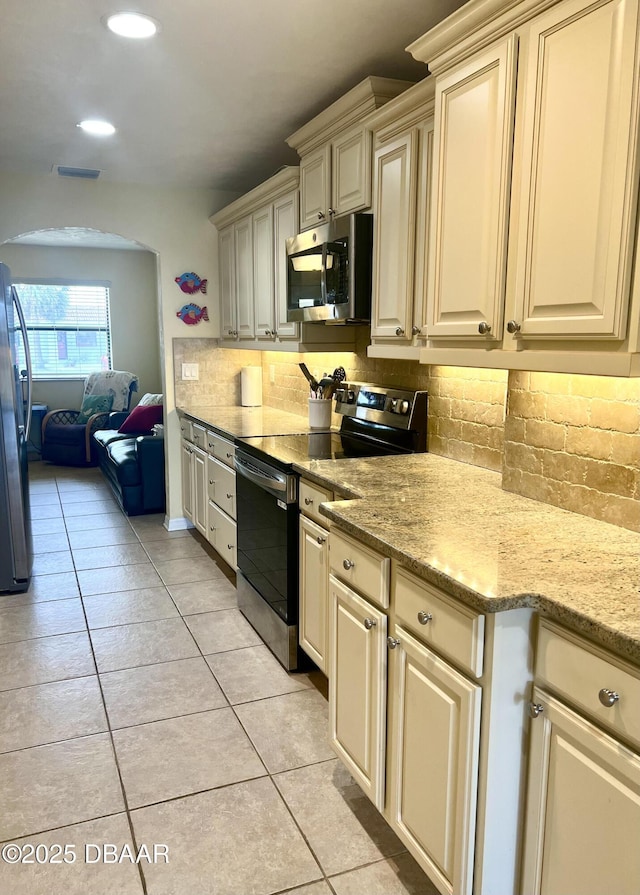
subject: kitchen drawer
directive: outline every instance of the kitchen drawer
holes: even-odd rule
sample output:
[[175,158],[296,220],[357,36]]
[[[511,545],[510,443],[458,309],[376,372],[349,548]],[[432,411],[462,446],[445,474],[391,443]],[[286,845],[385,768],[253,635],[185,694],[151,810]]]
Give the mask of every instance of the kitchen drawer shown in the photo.
[[236,519],[236,484],[235,471],[210,455],[207,458],[207,491],[209,500],[215,503],[231,517]]
[[324,502],[329,502],[333,500],[334,496],[333,492],[311,483],[301,478],[299,488],[299,505],[302,513],[327,528],[329,525],[329,520],[320,514],[319,509],[320,504]]
[[192,425],[191,421],[181,416],[180,421],[180,430],[182,438],[192,443]]
[[[541,618],[536,656],[535,677],[538,685],[553,691],[597,720],[601,725],[636,744],[640,744],[640,669],[633,666],[547,620]],[[599,693],[604,690],[611,691],[620,697],[610,707],[602,704]]]
[[205,449],[206,443],[206,431],[203,426],[196,423],[191,423],[192,435],[192,442],[200,448]]
[[207,440],[206,442],[208,451],[216,458],[229,467],[234,468],[235,447],[233,443],[210,431],[207,431]]
[[396,619],[424,643],[451,660],[476,677],[481,677],[483,668],[484,616],[456,601],[425,581],[414,576],[399,566],[394,566],[392,589]]
[[330,570],[334,575],[350,585],[354,589],[385,609],[389,607],[389,586],[390,560],[368,547],[340,532],[333,530],[330,535]]
[[208,540],[224,560],[236,571],[237,565],[237,554],[236,523],[214,503],[210,501],[208,505]]

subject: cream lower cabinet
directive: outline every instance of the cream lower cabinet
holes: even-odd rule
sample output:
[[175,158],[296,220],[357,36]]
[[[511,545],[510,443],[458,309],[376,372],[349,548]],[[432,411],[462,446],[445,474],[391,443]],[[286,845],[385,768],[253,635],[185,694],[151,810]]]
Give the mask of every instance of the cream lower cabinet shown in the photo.
[[194,510],[193,505],[192,461],[191,459],[192,455],[193,447],[188,440],[182,438],[181,447],[181,465],[182,487],[182,506],[184,515],[189,521],[193,521]]
[[389,639],[395,684],[390,697],[394,710],[389,729],[389,748],[393,757],[389,783],[390,819],[395,831],[441,892],[459,895],[472,892],[480,725],[481,687],[469,680],[401,627],[395,626]]
[[206,495],[207,499],[205,536],[209,542],[225,561],[235,570],[237,566],[236,513],[236,477],[234,465],[235,448],[233,444],[216,433],[209,431],[205,434],[208,453],[206,457]]
[[206,466],[206,454],[204,450],[183,439],[182,444],[182,459],[181,463],[182,477],[183,511],[186,518],[193,522],[198,531],[206,537],[207,529],[206,515],[207,511]]
[[328,624],[328,530],[302,515],[300,521],[300,580],[299,643],[306,653],[310,656],[321,671],[328,672],[327,650]]

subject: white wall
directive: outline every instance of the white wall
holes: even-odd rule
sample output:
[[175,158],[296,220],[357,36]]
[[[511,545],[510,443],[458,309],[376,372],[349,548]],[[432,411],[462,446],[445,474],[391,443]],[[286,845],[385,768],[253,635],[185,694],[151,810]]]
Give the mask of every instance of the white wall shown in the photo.
[[[207,218],[234,199],[238,194],[203,190],[162,189],[126,184],[112,184],[107,181],[87,182],[64,179],[50,175],[34,177],[0,173],[0,243],[22,234],[47,228],[84,227],[117,234],[140,243],[158,255],[158,283],[160,358],[167,430],[167,515],[171,518],[181,517],[181,499],[179,433],[173,390],[173,372],[172,341],[173,337],[214,337],[218,336],[217,265],[217,245],[214,229]],[[186,299],[173,280],[186,271],[193,271],[210,281],[210,294],[194,301],[209,307],[210,321],[188,328],[175,315]]]
[[[109,281],[110,286],[111,337],[113,368],[137,373],[139,380],[138,392],[133,398],[133,405],[144,392],[162,392],[162,379],[160,366],[159,317],[157,286],[156,255],[148,251],[53,247],[6,244],[0,247],[0,260],[8,264],[14,280],[34,278],[64,278]],[[74,380],[36,380],[34,384],[34,401],[48,405],[50,409],[63,407],[78,408],[80,403],[84,378]]]

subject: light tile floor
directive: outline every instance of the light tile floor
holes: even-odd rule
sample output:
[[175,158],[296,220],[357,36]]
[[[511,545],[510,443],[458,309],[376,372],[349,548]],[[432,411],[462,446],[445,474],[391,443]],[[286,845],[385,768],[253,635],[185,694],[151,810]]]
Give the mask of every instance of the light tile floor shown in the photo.
[[[166,532],[160,516],[124,517],[96,469],[74,469],[31,463],[30,470],[36,572],[28,594],[0,597],[0,844],[15,843],[32,863],[11,864],[11,848],[0,861],[0,891],[20,895],[266,895],[285,892],[297,895],[434,895],[433,887],[333,754],[327,740],[326,680],[319,674],[287,674],[236,609],[234,575],[193,531]],[[168,847],[169,862],[103,861],[106,846],[153,849],[154,844]],[[60,854],[57,846],[72,846]]]

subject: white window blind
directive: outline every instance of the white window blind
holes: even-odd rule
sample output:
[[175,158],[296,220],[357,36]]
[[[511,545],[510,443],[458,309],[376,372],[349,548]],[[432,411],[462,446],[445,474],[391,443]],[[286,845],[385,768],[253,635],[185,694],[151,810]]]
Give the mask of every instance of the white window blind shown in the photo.
[[[112,368],[109,309],[109,285],[105,283],[66,281],[31,281],[14,283],[23,308],[31,352],[34,378],[79,378],[98,370]],[[22,357],[19,362],[24,365],[26,360]]]

